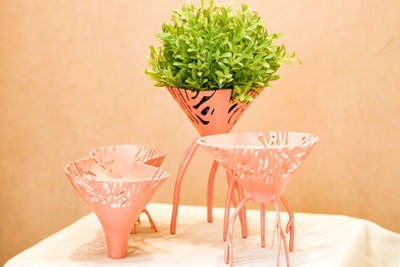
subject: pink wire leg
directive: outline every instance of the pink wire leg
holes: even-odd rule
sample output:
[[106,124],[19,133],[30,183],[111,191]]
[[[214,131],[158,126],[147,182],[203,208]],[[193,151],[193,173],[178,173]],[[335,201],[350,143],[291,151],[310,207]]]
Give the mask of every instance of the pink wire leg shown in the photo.
[[289,247],[289,251],[291,252],[293,251],[294,239],[294,219],[293,212],[290,208],[290,207],[287,201],[284,197],[283,194],[280,199],[287,211],[289,215],[289,220],[286,226],[286,233],[289,233],[290,230]]
[[213,185],[215,176],[218,166],[218,162],[215,160],[214,160],[211,168],[208,180],[207,195],[207,220],[208,222],[212,222],[212,207],[213,189]]
[[245,196],[247,197],[243,198],[237,206],[230,220],[229,225],[225,246],[225,251],[224,255],[225,263],[228,264],[228,262],[231,266],[233,263],[233,246],[232,242],[233,228],[235,220],[237,216],[245,205],[245,203],[252,197],[250,196]]
[[150,215],[150,214],[147,209],[145,209],[142,211],[146,214],[151,225],[151,230],[152,228],[155,232],[159,232],[158,231],[154,222],[151,216]]
[[[227,176],[228,184],[229,184],[227,193],[225,206],[224,217],[223,235],[223,239],[225,242],[227,233],[228,227],[229,219],[230,203],[232,199],[232,196],[234,188],[234,179],[229,179]],[[228,176],[228,173],[227,174]]]
[[[237,189],[239,193],[239,186],[242,191],[243,189],[229,173],[227,170],[227,172],[228,192],[226,197],[225,210],[224,216],[223,235],[223,239],[225,242],[227,233],[229,220],[230,207],[230,203],[233,202],[235,209],[237,206],[237,201],[234,192],[235,186]],[[247,221],[246,216],[245,209],[239,213],[239,218],[241,223],[242,237],[245,238],[247,237]],[[243,199],[243,190],[241,194],[239,194],[240,201]]]
[[[145,209],[141,212],[144,213],[147,215],[147,216],[151,226],[151,230],[152,228],[155,232],[159,232],[158,231],[154,222],[150,214],[147,209]],[[137,220],[138,221],[135,221],[133,228],[131,230],[131,234],[133,233],[137,233],[137,223],[141,224],[140,223],[140,215]]]
[[285,236],[283,231],[282,230],[280,222],[280,214],[279,205],[278,201],[274,198],[274,202],[276,214],[276,220],[273,235],[272,239],[273,238],[274,240],[275,231],[276,229],[277,235],[277,249],[276,262],[276,266],[279,267],[279,263],[281,244],[281,237],[283,240],[287,267],[289,267],[289,255],[288,257],[289,252]]
[[[290,230],[289,248],[289,251],[293,251],[294,239],[294,220],[293,211],[291,210],[287,201],[282,195],[280,199],[288,212],[289,216],[289,220],[286,227],[286,232],[287,234]],[[272,249],[274,243],[274,239],[276,227],[273,231],[272,241],[270,247]]]
[[171,219],[170,231],[171,235],[176,233],[176,225],[177,215],[179,203],[180,189],[183,177],[189,163],[192,157],[198,146],[197,142],[197,138],[187,150],[184,155],[181,161],[178,172],[175,184],[174,193],[173,203],[173,207]]
[[260,227],[261,243],[261,247],[265,247],[265,204],[260,204]]
[[137,233],[137,223],[141,224],[140,223],[140,213],[139,216],[135,222],[134,225],[131,230],[131,234],[136,233]]
[[[247,237],[247,224],[246,211],[246,207],[245,205],[242,209],[240,215],[239,213],[239,218],[241,223],[242,235],[243,239]],[[240,184],[236,181],[236,186],[238,194],[239,201],[241,201],[244,197],[244,191],[242,185]]]

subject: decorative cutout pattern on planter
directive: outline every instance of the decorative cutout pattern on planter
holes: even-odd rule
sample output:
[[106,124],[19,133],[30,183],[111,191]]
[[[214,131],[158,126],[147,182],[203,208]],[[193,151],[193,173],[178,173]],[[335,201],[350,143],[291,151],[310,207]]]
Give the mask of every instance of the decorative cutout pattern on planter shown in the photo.
[[167,174],[164,170],[154,168],[152,169],[153,173],[147,178],[136,177],[135,170],[138,168],[146,168],[144,164],[136,163],[132,163],[130,170],[131,172],[124,175],[118,178],[111,178],[112,168],[108,170],[103,169],[95,160],[91,158],[76,161],[66,167],[66,172],[68,177],[75,188],[84,199],[88,202],[95,202],[108,205],[112,208],[123,208],[128,210],[131,206],[133,201],[139,203],[144,200],[148,194],[152,195],[152,191],[156,189],[164,181],[163,177]]
[[[166,86],[168,90],[177,102],[200,134],[201,136],[229,132],[241,115],[252,102],[240,103],[236,101],[232,103],[230,102],[232,89],[207,90],[201,91],[194,91]],[[254,91],[248,94],[254,98],[258,96]],[[262,88],[258,90],[261,92]]]
[[[268,133],[253,134],[255,138],[259,143],[258,147],[247,147],[240,145],[227,148],[224,146],[204,146],[204,148],[211,152],[214,156],[216,160],[226,168],[232,169],[236,175],[236,179],[251,179],[255,181],[262,179],[265,184],[272,184],[275,179],[287,179],[300,165],[307,155],[314,143],[316,137],[308,134],[295,133],[279,132],[272,131]],[[291,141],[288,145],[288,139],[291,140],[295,137],[298,143],[293,145]]]

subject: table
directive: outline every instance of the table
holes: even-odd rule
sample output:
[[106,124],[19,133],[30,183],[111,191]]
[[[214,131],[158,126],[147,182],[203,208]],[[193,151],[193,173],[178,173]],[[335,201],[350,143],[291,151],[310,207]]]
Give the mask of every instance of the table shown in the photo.
[[[158,228],[159,232],[152,232],[146,217],[142,215],[142,222],[138,227],[138,233],[131,235],[129,239],[126,258],[119,260],[112,260],[107,257],[106,244],[100,224],[93,213],[82,218],[73,224],[47,238],[11,259],[6,263],[5,267],[66,266],[176,266],[184,265],[191,266],[226,266],[223,261],[224,245],[222,238],[223,208],[214,208],[214,223],[206,223],[206,207],[188,206],[181,205],[179,215],[179,225],[176,235],[170,235],[169,226],[172,206],[167,204],[150,204],[146,207],[152,215]],[[291,266],[400,266],[400,235],[389,231],[369,221],[344,216],[295,213],[295,238],[294,251],[289,254]],[[260,247],[259,222],[259,210],[248,210],[248,239],[241,238],[240,225],[235,225],[235,232],[233,240],[234,248],[234,266],[274,266],[275,257],[274,250]],[[267,230],[266,243],[270,243],[273,223],[275,218],[273,212],[267,212],[266,217]],[[282,225],[285,225],[288,218],[286,213],[282,212]],[[285,257],[281,256],[281,266],[286,266]]]

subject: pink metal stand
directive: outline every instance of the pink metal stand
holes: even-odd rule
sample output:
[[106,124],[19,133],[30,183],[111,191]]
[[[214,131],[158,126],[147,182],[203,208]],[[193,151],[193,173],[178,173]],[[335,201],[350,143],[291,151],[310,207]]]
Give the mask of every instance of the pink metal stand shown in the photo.
[[[247,201],[251,199],[260,204],[261,224],[261,247],[265,246],[265,204],[273,204],[276,211],[276,220],[274,226],[274,232],[272,236],[271,249],[273,246],[274,238],[276,233],[277,242],[276,259],[276,266],[279,266],[279,261],[281,246],[283,240],[287,266],[289,266],[289,250],[284,233],[281,227],[279,205],[279,200],[281,200],[288,210],[290,216],[286,231],[293,233],[293,216],[291,211],[288,207],[287,202],[282,196],[282,194],[293,173],[301,164],[318,140],[318,137],[310,134],[291,132],[277,132],[271,131],[267,133],[257,132],[226,134],[222,134],[203,137],[198,139],[198,144],[211,153],[222,166],[226,168],[231,177],[227,202],[229,202],[230,193],[235,183],[240,184],[246,189],[248,195],[242,198],[230,219],[226,234],[225,263],[233,264],[233,246],[232,242],[233,228],[236,217],[241,213]],[[289,243],[293,245],[292,234],[291,239]],[[224,228],[226,230],[226,222]]]
[[[228,183],[229,187],[228,192],[226,199],[225,212],[224,218],[223,239],[225,242],[228,228],[230,205],[231,202],[235,203],[237,200],[232,200],[233,195],[232,193],[235,186],[240,186],[241,195],[240,199],[243,199],[243,189],[237,181],[233,178],[229,178],[230,181]],[[280,199],[287,211],[289,216],[289,220],[286,227],[286,233],[290,233],[289,251],[292,252],[294,243],[294,219],[293,212],[290,208],[288,203],[282,194]],[[261,246],[265,248],[265,204],[260,204],[261,241]],[[244,230],[247,237],[247,227],[241,223],[242,229],[242,234]],[[227,171],[227,177],[235,175]],[[241,213],[245,213],[245,205],[239,215],[239,217]],[[242,228],[245,227],[245,230]],[[235,208],[237,205],[235,204]]]
[[[251,102],[244,103],[234,102],[230,102],[232,89],[208,90],[193,92],[188,90],[171,87],[166,87],[176,101],[192,123],[201,136],[205,136],[209,135],[229,132],[241,115],[247,108]],[[190,161],[198,146],[196,138],[183,155],[179,168],[175,184],[173,202],[173,206],[170,229],[171,234],[176,234],[176,225],[179,202],[180,190],[183,177]],[[211,168],[208,181],[207,194],[207,221],[212,223],[212,202],[213,184],[216,171],[218,167],[218,162],[214,161]],[[242,227],[242,236],[246,238],[247,232],[245,210],[239,214]],[[234,189],[242,193],[241,185],[235,184]],[[231,197],[232,201],[235,207],[238,202],[235,197]],[[254,99],[259,95],[253,92],[250,94]],[[238,197],[240,202],[243,194],[239,192]]]

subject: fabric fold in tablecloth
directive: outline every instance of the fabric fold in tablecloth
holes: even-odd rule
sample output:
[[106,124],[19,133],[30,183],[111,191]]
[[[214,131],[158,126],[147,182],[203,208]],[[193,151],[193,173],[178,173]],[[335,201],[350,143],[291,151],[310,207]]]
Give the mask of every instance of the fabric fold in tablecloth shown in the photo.
[[[172,207],[166,204],[150,204],[146,207],[152,214],[159,231],[156,233],[151,230],[146,218],[142,217],[142,223],[138,226],[139,233],[131,235],[129,239],[126,258],[119,260],[112,260],[107,257],[106,245],[101,226],[93,212],[88,215],[16,256],[7,262],[5,267],[90,266],[178,266],[182,265],[191,266],[226,266],[223,261],[224,249],[224,243],[222,236],[223,208],[214,208],[214,216],[213,223],[206,223],[206,207],[180,206],[178,217],[177,232],[174,236],[169,233],[169,226]],[[389,231],[369,221],[344,216],[295,213],[295,238],[294,251],[289,254],[291,266],[379,266],[400,267],[400,235]],[[235,224],[235,232],[233,240],[234,254],[234,266],[275,266],[275,250],[260,247],[260,219],[258,210],[247,210],[248,224],[248,239],[241,238],[239,224]],[[267,212],[266,219],[266,237],[267,247],[271,239],[272,227],[275,217],[274,212]],[[282,227],[286,224],[288,217],[286,213],[282,211]],[[281,266],[286,266],[285,257],[280,257]]]

